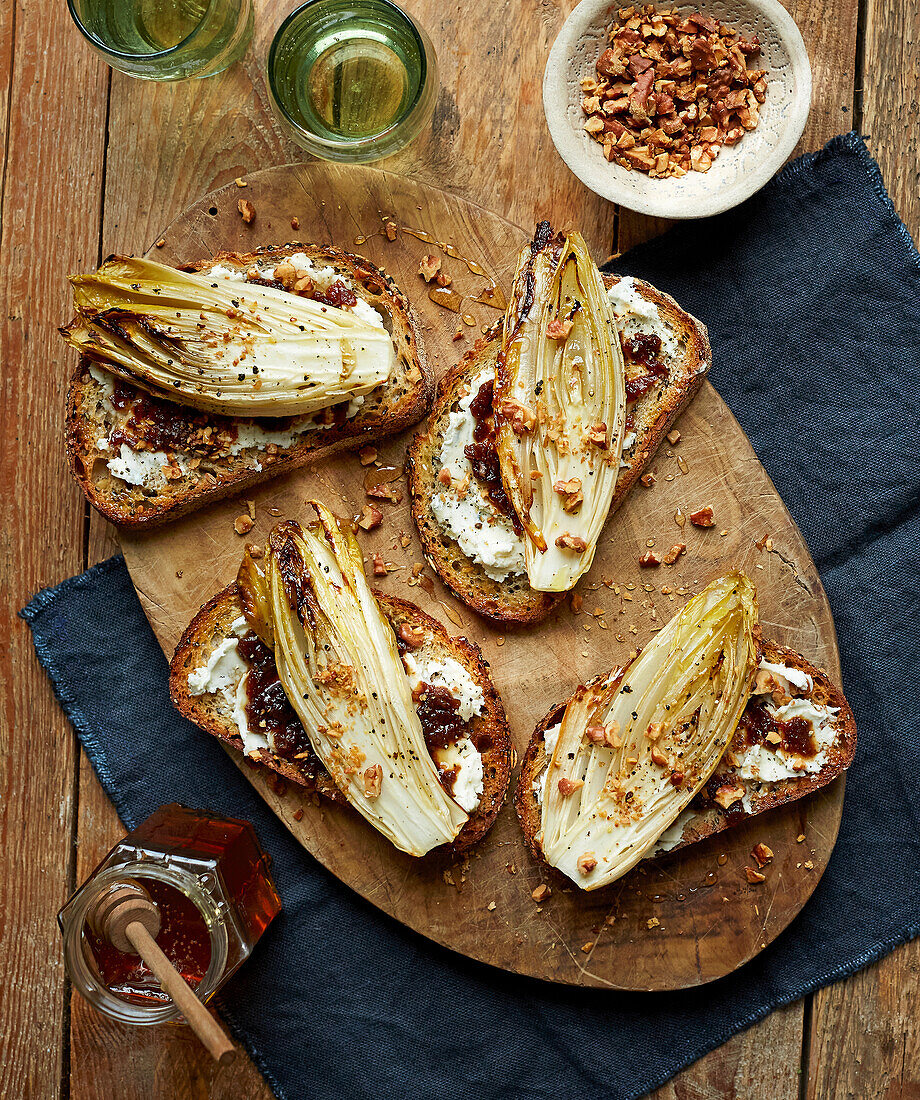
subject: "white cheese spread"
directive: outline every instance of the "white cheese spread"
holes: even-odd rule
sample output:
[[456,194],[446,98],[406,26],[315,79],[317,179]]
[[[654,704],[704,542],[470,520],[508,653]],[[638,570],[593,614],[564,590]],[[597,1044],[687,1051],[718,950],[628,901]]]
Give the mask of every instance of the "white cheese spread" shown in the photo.
[[[126,444],[121,443],[118,456],[108,460],[106,464],[109,471],[116,477],[130,485],[154,488],[165,484],[167,480],[164,471],[164,466],[170,463],[170,455],[161,451],[135,451]],[[187,469],[184,460],[177,454],[176,463],[180,469]],[[106,450],[110,446],[106,440]]]
[[189,692],[193,695],[215,694],[221,697],[231,710],[231,717],[238,729],[243,742],[244,753],[249,753],[257,749],[269,748],[269,741],[265,735],[249,728],[245,712],[247,665],[239,653],[238,640],[249,630],[245,618],[241,616],[232,623],[233,636],[226,638],[213,650],[205,664],[193,670],[188,677]]
[[635,279],[623,275],[615,285],[608,290],[608,299],[613,306],[618,328],[626,337],[631,337],[641,332],[651,332],[661,339],[662,353],[667,356],[679,356],[681,349],[679,341],[673,328],[662,315],[657,305],[648,299],[640,292]]
[[544,749],[546,764],[542,772],[537,775],[532,785],[532,790],[538,805],[542,807],[547,779],[549,774],[549,763],[555,750],[561,728],[561,721],[546,729],[544,733]]
[[460,767],[452,786],[452,797],[468,814],[478,809],[484,790],[482,756],[469,738],[465,737],[443,748],[432,749],[432,755],[437,764],[442,768]]
[[411,689],[415,691],[422,682],[434,687],[445,687],[459,702],[458,715],[465,723],[482,713],[485,703],[482,688],[471,676],[466,668],[453,658],[448,656],[441,658],[420,653],[413,654],[407,653],[403,658]]
[[[768,712],[779,724],[797,718],[804,719],[811,727],[812,735],[818,750],[813,757],[804,757],[786,753],[781,746],[772,747],[766,743],[750,746],[742,753],[737,753],[736,773],[741,779],[762,782],[773,782],[820,772],[827,761],[827,750],[834,744],[837,735],[833,724],[838,708],[815,704],[810,698],[794,698],[789,702],[778,707],[769,700],[764,703]],[[812,678],[802,671],[793,667],[761,660],[759,671],[765,671],[787,683],[795,690],[804,693],[810,692],[814,686]]]
[[445,532],[453,538],[467,557],[481,565],[487,576],[497,581],[525,572],[523,539],[515,533],[511,521],[496,510],[489,500],[485,491],[472,472],[472,467],[463,449],[474,442],[475,419],[470,411],[470,405],[483,384],[493,380],[494,372],[488,369],[479,373],[471,382],[468,394],[459,402],[459,411],[450,413],[448,426],[444,434],[439,459],[441,467],[446,467],[451,473],[452,485],[435,493],[431,502],[432,513]]
[[769,662],[764,659],[759,662],[759,671],[764,671],[783,680],[791,687],[802,693],[808,694],[813,688],[813,679],[803,671],[790,666]]
[[101,387],[103,400],[110,403],[110,400],[114,393],[114,381],[113,377],[110,373],[91,363],[89,366],[89,374],[97,384]]
[[[485,704],[482,688],[472,677],[466,668],[450,656],[440,657],[423,649],[403,656],[403,660],[410,686],[414,692],[422,682],[434,687],[445,687],[459,703],[457,712],[462,721],[469,722],[472,718],[482,714]],[[453,798],[469,814],[479,806],[483,792],[483,765],[481,755],[468,736],[444,748],[435,748],[431,750],[434,761],[444,769],[459,768],[451,790]]]

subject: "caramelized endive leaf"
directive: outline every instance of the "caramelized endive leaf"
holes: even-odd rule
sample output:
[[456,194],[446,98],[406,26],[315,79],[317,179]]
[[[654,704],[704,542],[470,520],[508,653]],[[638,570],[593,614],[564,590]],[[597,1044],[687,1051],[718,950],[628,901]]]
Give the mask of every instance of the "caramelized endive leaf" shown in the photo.
[[288,520],[271,533],[266,555],[267,602],[263,602],[259,570],[244,562],[239,579],[245,612],[254,629],[259,630],[258,619],[249,618],[253,607],[270,616],[278,675],[316,753],[350,804],[398,848],[418,857],[453,840],[469,817],[443,788],[427,746],[392,628],[378,605],[365,576],[361,551],[354,537],[323,504],[311,500],[320,522],[305,528]]
[[494,393],[496,443],[503,483],[525,533],[525,561],[530,587],[537,591],[560,592],[569,590],[590,566],[612,502],[620,466],[626,419],[625,367],[614,315],[601,275],[579,233],[552,237],[548,223],[542,223],[532,244],[522,251],[510,304],[505,319]]
[[253,558],[250,548],[247,546],[237,576],[238,596],[247,622],[263,643],[270,648],[274,648],[274,633],[272,625],[272,612],[268,576],[260,561]]
[[71,277],[76,318],[60,332],[68,343],[94,362],[159,396],[211,412],[241,416],[305,416],[369,392],[388,378],[395,363],[395,350],[387,330],[370,326],[352,313],[273,288],[183,272],[148,259],[112,257],[94,273]]
[[618,669],[605,681],[580,688],[567,705],[556,745],[546,768],[538,839],[546,860],[587,891],[614,882],[638,863],[712,775],[732,736],[749,697],[756,668],[756,591],[747,576],[735,571],[715,581],[693,599],[656,636],[620,677]]

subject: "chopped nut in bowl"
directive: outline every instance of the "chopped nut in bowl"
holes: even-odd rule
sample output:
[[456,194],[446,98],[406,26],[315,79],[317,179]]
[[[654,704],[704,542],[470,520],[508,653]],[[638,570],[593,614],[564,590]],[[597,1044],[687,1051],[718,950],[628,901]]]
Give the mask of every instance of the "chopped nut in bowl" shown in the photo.
[[810,104],[811,77],[807,54],[796,24],[777,0],[709,0],[704,6],[664,3],[611,6],[608,0],[583,0],[567,19],[551,50],[544,75],[544,108],[553,143],[572,171],[597,194],[642,213],[669,218],[698,218],[728,210],[759,190],[786,161],[802,132]]

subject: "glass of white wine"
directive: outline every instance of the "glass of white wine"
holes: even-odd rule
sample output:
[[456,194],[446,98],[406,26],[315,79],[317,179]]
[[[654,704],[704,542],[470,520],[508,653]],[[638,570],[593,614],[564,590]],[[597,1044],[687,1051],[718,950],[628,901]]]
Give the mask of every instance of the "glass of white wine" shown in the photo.
[[243,54],[253,34],[253,0],[68,0],[68,7],[76,25],[94,48],[109,65],[132,76],[161,81],[171,81],[215,75],[228,67]]
[[423,29],[390,0],[310,0],[289,15],[275,35],[268,56],[268,80],[276,115],[297,143],[315,155],[329,160],[365,162],[391,155],[412,141],[430,120],[438,89],[437,61],[434,49]]

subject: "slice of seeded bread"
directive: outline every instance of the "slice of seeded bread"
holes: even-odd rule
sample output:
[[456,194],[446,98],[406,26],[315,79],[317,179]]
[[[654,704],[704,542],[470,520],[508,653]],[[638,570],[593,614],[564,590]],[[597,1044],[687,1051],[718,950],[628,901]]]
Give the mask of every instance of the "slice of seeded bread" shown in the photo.
[[[392,596],[376,593],[380,606],[396,630],[403,622],[425,629],[422,651],[431,650],[436,657],[452,657],[467,670],[484,695],[483,712],[468,722],[470,736],[483,758],[483,795],[479,806],[470,816],[450,848],[461,852],[480,840],[491,827],[505,799],[512,765],[512,742],[502,702],[492,682],[487,665],[478,648],[463,637],[451,637],[439,622],[414,605]],[[170,687],[173,703],[186,718],[242,753],[243,743],[229,703],[219,694],[192,695],[189,689],[189,675],[205,663],[213,650],[233,634],[232,624],[242,615],[235,582],[216,594],[198,613],[181,638],[170,666]],[[311,753],[304,760],[286,760],[266,749],[260,749],[250,758],[311,791],[347,807],[347,801],[317,756]]]
[[[812,678],[813,686],[807,697],[817,705],[826,705],[839,711],[831,722],[835,733],[834,741],[826,750],[826,760],[819,772],[765,783],[740,779],[731,761],[732,742],[710,780],[680,816],[683,828],[664,846],[656,847],[648,858],[654,858],[681,849],[740,823],[762,812],[798,799],[828,784],[849,768],[855,752],[857,731],[854,716],[841,690],[833,685],[824,671],[814,666],[802,656],[773,642],[764,641],[761,656],[768,661],[800,670]],[[534,793],[534,783],[547,766],[543,734],[561,720],[566,706],[564,702],[554,706],[537,727],[525,753],[514,798],[514,805],[529,848],[535,858],[542,859],[542,853],[536,837],[540,827],[541,809]],[[741,801],[734,802],[727,811],[713,801],[711,794],[724,785],[745,787],[747,808]]]
[[[127,394],[128,408],[117,408],[110,402],[106,371],[82,357],[73,373],[67,394],[66,439],[71,471],[90,503],[106,518],[119,525],[135,528],[170,520],[312,461],[398,432],[419,421],[429,409],[434,395],[434,379],[425,355],[420,331],[408,302],[391,277],[365,259],[333,247],[294,243],[244,254],[222,252],[211,259],[188,265],[187,270],[205,272],[217,264],[246,272],[254,263],[264,268],[302,251],[317,267],[332,267],[338,276],[380,314],[395,344],[396,366],[392,378],[366,396],[354,415],[344,419],[327,410],[306,420],[228,418],[160,400],[170,413],[180,412],[178,448],[155,449],[169,460],[146,458],[149,481],[134,485],[112,473],[107,464],[120,455],[120,446],[107,446],[111,434],[125,425],[135,401],[146,396],[141,388],[119,381],[119,394]],[[230,449],[240,428],[250,437],[273,433],[233,454]]]
[[[493,369],[501,347],[501,324],[494,326],[439,383],[437,400],[424,429],[417,433],[410,447],[407,466],[412,509],[428,561],[455,595],[478,613],[497,622],[534,623],[544,619],[566,595],[532,591],[524,574],[513,574],[500,581],[490,578],[479,564],[468,558],[450,535],[443,530],[432,512],[431,501],[441,487],[436,479],[441,467],[439,456],[452,411],[469,392],[471,381],[486,368]],[[643,281],[634,280],[636,292],[658,308],[659,316],[677,342],[678,352],[667,357],[670,375],[630,405],[637,440],[622,458],[628,464],[621,469],[609,514],[616,511],[648,464],[675,420],[698,390],[711,364],[711,350],[705,326],[680,308],[674,300]],[[621,277],[604,275],[606,287],[616,286]]]

